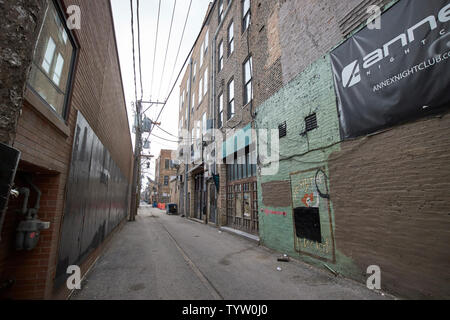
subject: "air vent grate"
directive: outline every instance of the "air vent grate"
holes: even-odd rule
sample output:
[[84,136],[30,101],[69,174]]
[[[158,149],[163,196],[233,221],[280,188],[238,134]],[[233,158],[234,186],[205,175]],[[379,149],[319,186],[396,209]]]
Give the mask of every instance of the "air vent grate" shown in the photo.
[[287,136],[287,124],[285,120],[283,123],[278,126],[279,134],[279,138],[281,138]]
[[316,113],[313,114],[305,118],[305,123],[306,127],[305,132],[308,132],[313,130],[317,128],[317,120]]

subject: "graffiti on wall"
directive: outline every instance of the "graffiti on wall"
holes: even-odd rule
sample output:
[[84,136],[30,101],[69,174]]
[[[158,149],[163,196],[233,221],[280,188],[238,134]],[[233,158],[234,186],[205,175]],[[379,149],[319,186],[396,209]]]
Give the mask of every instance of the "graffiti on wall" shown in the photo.
[[328,179],[325,168],[321,167],[314,169],[292,173],[290,174],[292,198],[294,234],[294,246],[296,251],[301,255],[307,255],[321,260],[335,262],[335,250],[333,229],[330,202]]

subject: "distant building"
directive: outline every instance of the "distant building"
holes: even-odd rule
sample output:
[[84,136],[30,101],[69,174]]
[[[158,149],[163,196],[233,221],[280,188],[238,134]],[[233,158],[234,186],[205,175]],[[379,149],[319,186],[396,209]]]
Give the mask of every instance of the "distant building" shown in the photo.
[[171,177],[176,176],[176,169],[173,164],[174,150],[168,150],[162,149],[160,155],[156,160],[155,175],[155,179],[157,191],[156,198],[157,203],[170,203],[170,181]]

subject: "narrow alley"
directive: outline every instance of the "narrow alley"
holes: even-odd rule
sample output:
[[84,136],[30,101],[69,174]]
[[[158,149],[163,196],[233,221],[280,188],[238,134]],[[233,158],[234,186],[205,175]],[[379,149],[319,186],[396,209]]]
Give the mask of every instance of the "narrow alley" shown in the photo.
[[82,290],[76,293],[71,299],[88,300],[181,300],[285,300],[308,299],[388,299],[388,297],[369,290],[361,284],[342,278],[336,278],[332,274],[293,260],[287,263],[277,261],[278,254],[258,245],[257,243],[178,216],[166,215],[164,211],[143,206],[135,222],[126,224],[112,240],[105,252],[99,259],[82,284]]

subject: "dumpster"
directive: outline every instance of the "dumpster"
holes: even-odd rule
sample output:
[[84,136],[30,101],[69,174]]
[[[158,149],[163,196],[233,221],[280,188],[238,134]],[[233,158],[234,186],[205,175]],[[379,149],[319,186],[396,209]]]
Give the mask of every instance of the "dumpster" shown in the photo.
[[178,204],[176,204],[170,203],[172,204],[167,204],[166,209],[166,213],[169,215],[176,215],[178,214],[177,205]]

